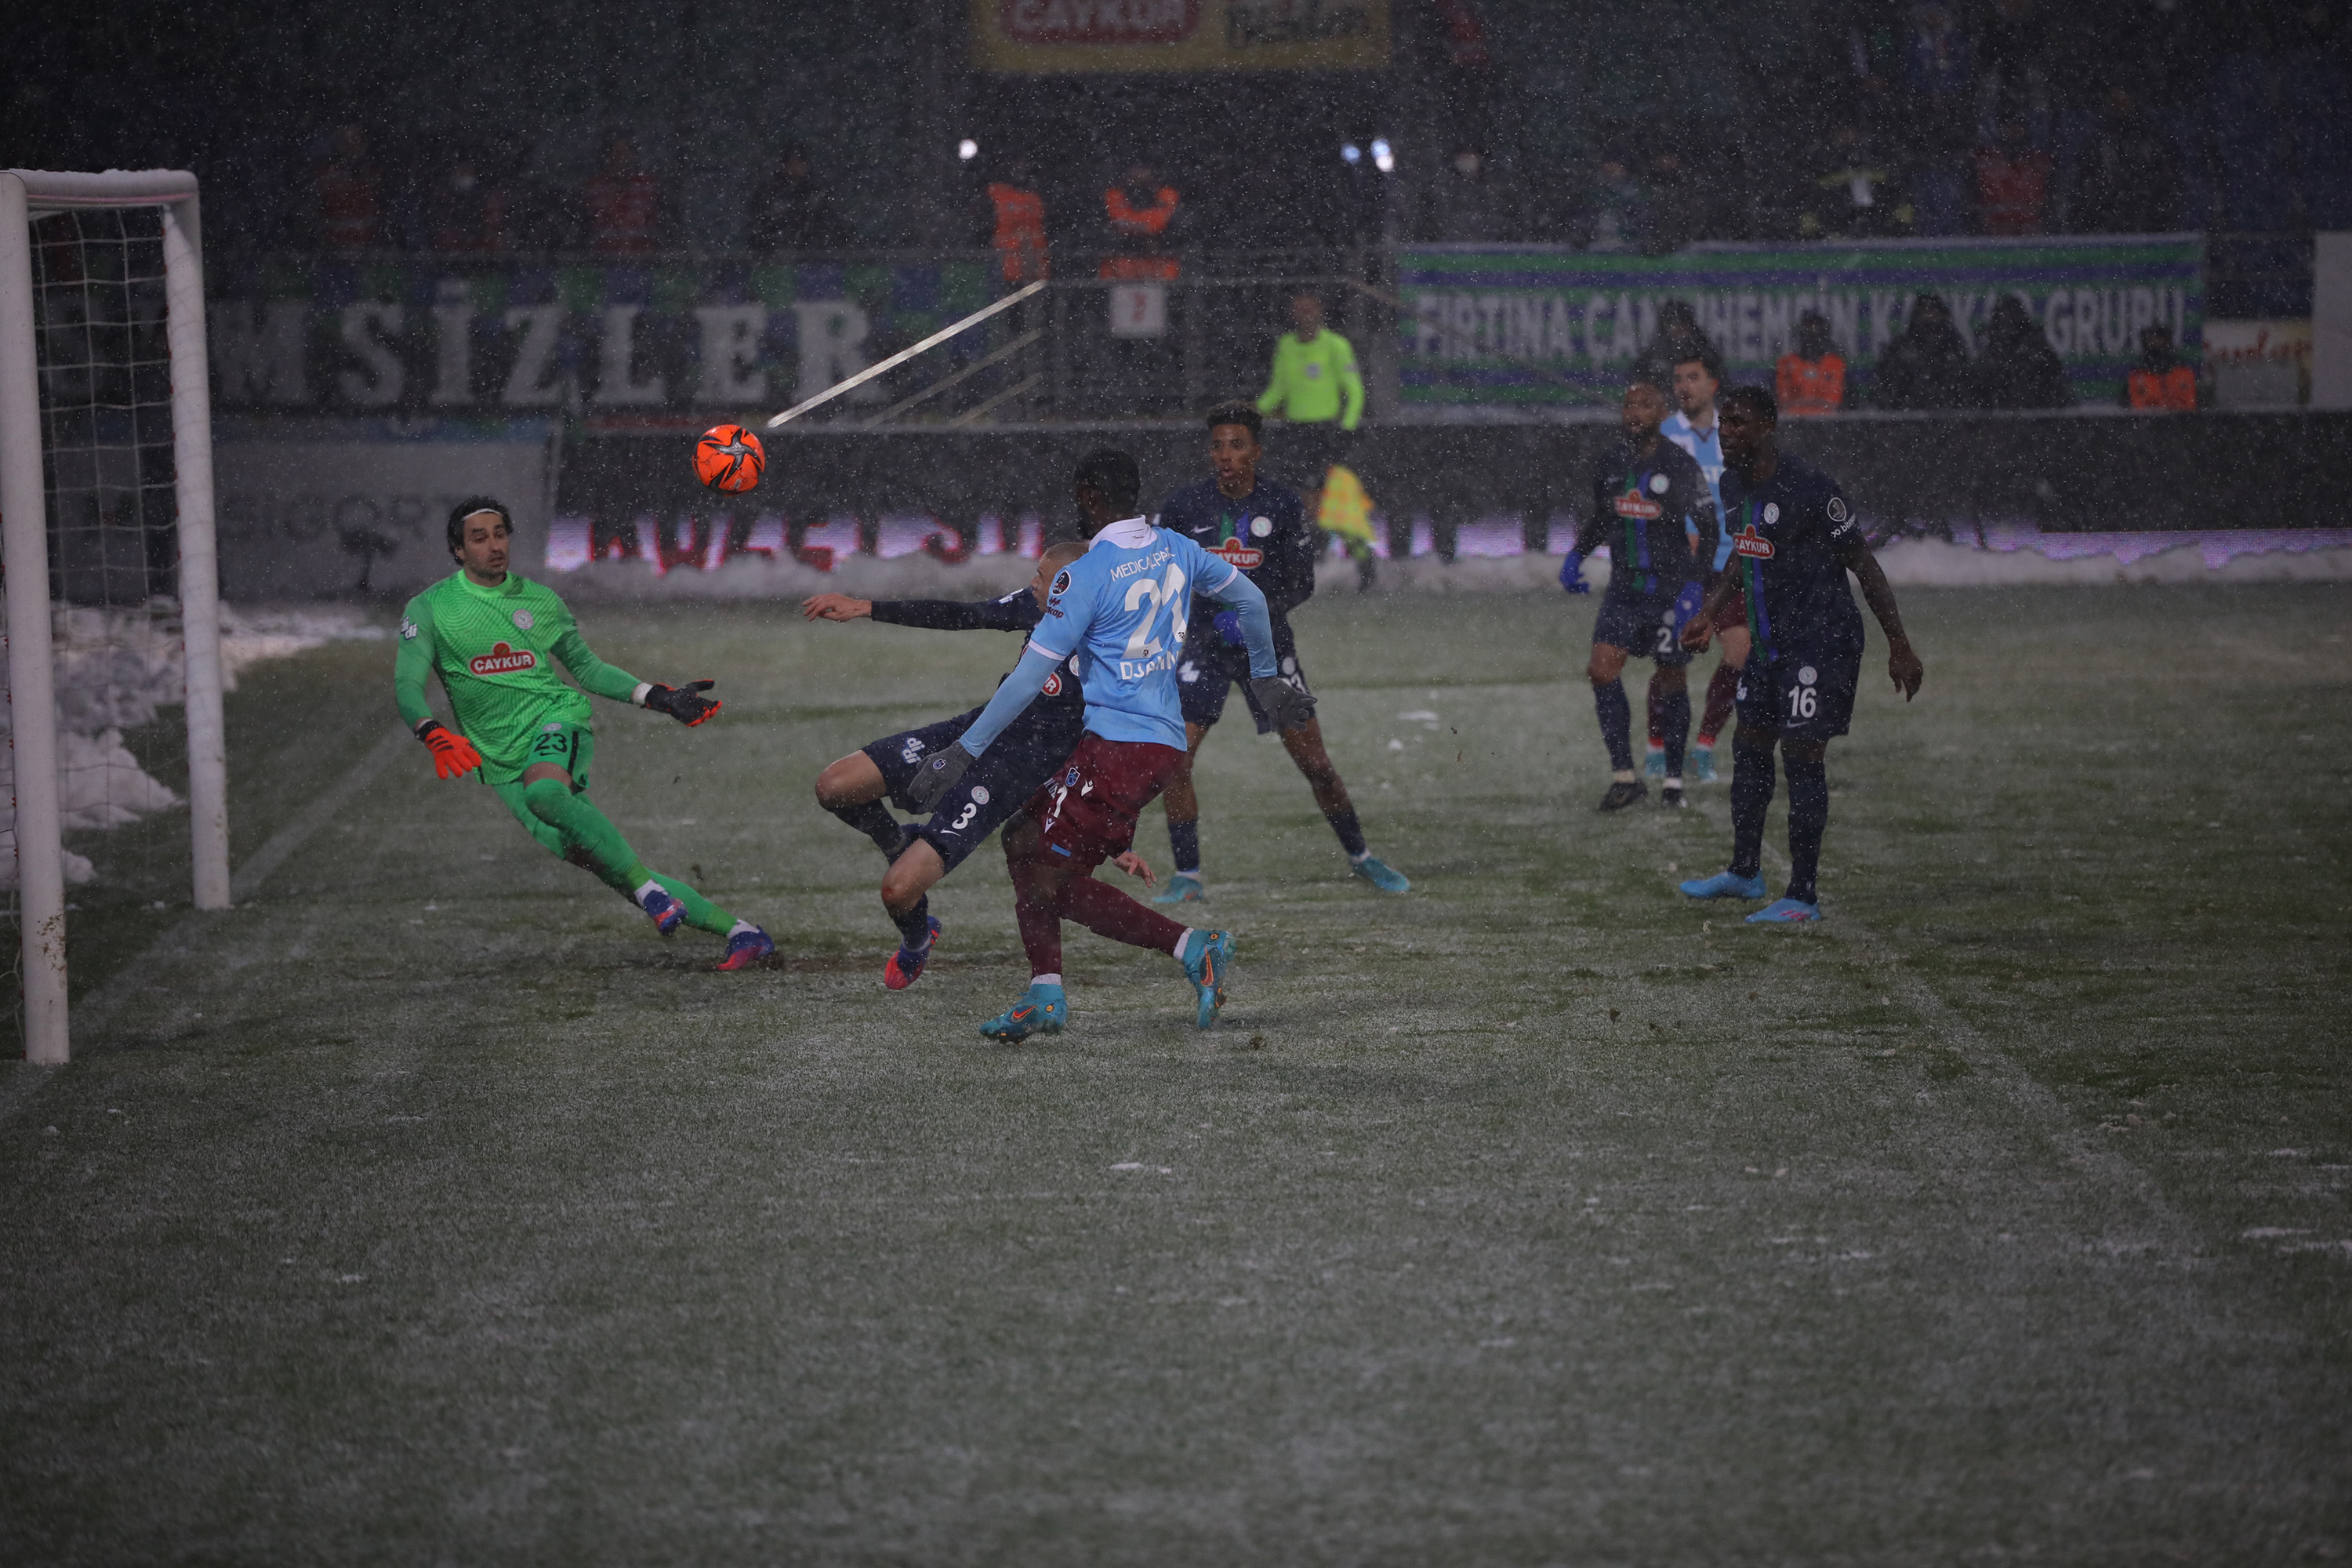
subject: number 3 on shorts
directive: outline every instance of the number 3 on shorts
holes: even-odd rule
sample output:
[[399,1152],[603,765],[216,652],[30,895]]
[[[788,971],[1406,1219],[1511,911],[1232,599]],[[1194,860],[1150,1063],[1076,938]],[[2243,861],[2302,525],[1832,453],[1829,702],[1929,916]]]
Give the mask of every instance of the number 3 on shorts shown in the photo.
[[1815,688],[1801,685],[1789,688],[1787,694],[1787,708],[1790,720],[1810,720],[1817,714],[1817,696]]

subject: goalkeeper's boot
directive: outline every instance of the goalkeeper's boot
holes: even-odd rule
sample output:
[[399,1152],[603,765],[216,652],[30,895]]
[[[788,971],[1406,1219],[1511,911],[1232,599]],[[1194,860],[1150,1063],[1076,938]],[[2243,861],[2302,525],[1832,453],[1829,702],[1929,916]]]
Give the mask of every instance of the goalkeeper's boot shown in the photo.
[[1692,747],[1689,755],[1688,781],[1693,784],[1706,784],[1718,782],[1712,742],[1698,742]]
[[1615,812],[1646,799],[1648,792],[1645,784],[1637,779],[1613,781],[1596,807],[1602,812]]
[[1687,880],[1679,884],[1679,891],[1688,897],[1704,900],[1727,899],[1761,900],[1768,896],[1764,880],[1760,875],[1744,876],[1727,869],[1709,877]]
[[1746,923],[1772,924],[1807,924],[1820,921],[1822,917],[1818,904],[1785,897],[1746,917]]
[[1402,893],[1411,890],[1411,884],[1408,879],[1375,856],[1368,854],[1350,862],[1351,874],[1368,880],[1382,892]]
[[674,931],[684,920],[686,912],[682,904],[656,884],[642,890],[637,896],[636,900],[645,912],[651,918],[658,933],[667,935]]
[[943,929],[937,916],[928,916],[928,939],[921,950],[913,950],[902,945],[887,963],[884,978],[886,988],[895,991],[906,989],[919,978]]
[[1666,771],[1664,751],[1662,742],[1653,740],[1647,743],[1643,772],[1645,778],[1664,778]]
[[1068,1013],[1064,989],[1061,985],[1033,983],[1024,995],[1003,1013],[980,1026],[984,1037],[1006,1043],[1017,1043],[1037,1034],[1060,1034],[1067,1024]]
[[764,931],[755,926],[740,927],[729,935],[726,954],[717,967],[719,972],[730,972],[746,968],[775,953],[775,944]]
[[1168,886],[1150,900],[1156,905],[1171,905],[1205,900],[1205,885],[1198,872],[1178,871],[1171,874]]
[[1234,948],[1234,939],[1225,931],[1194,931],[1186,943],[1187,954],[1182,961],[1187,976],[1196,989],[1196,1028],[1205,1030],[1214,1026],[1224,999],[1224,992]]

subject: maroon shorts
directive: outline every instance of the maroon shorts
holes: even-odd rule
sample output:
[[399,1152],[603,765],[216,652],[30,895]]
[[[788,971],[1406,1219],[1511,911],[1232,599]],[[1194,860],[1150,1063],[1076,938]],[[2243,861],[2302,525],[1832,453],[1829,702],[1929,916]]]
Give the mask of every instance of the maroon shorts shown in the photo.
[[1736,590],[1724,602],[1709,623],[1710,631],[1717,634],[1734,629],[1746,630],[1748,623],[1747,608],[1743,590]]
[[1112,742],[1090,731],[1084,734],[1064,767],[1029,799],[1023,813],[1039,825],[1038,859],[1073,864],[1087,871],[1130,847],[1139,811],[1156,798],[1187,755],[1182,749],[1153,743]]

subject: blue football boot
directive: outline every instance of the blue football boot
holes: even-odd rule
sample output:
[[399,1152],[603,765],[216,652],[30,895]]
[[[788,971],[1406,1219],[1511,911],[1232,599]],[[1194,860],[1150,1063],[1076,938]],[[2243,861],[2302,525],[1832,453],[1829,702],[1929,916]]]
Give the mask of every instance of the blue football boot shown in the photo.
[[1196,1029],[1206,1030],[1214,1025],[1224,999],[1224,992],[1234,948],[1234,938],[1223,931],[1195,932],[1202,940],[1186,943],[1192,952],[1183,961],[1184,969],[1197,994]]
[[1724,899],[1761,900],[1768,896],[1764,880],[1760,874],[1746,878],[1727,870],[1707,878],[1686,880],[1679,884],[1679,891],[1686,896],[1703,900]]
[[751,927],[729,935],[726,953],[716,968],[722,972],[739,971],[772,955],[776,951],[772,940],[761,928]]
[[1802,924],[1818,922],[1823,918],[1817,904],[1784,897],[1746,917],[1746,923],[1774,924]]
[[1006,1043],[1017,1043],[1037,1034],[1058,1034],[1066,1027],[1068,1016],[1065,991],[1060,985],[1033,984],[1020,999],[1001,1015],[980,1026],[984,1037]]
[[1205,888],[1199,872],[1173,872],[1166,888],[1153,896],[1150,901],[1157,905],[1171,905],[1205,900]]
[[1368,880],[1382,892],[1400,893],[1410,891],[1412,884],[1406,877],[1374,856],[1367,855],[1362,858],[1350,862],[1351,874]]
[[636,901],[646,915],[651,918],[658,933],[666,935],[674,931],[684,920],[685,912],[682,904],[665,890],[656,886],[646,889]]

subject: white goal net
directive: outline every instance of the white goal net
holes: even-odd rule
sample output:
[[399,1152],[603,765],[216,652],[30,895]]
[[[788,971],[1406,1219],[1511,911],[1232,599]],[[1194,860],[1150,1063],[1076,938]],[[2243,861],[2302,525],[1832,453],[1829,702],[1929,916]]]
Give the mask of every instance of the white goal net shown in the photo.
[[226,909],[229,898],[208,393],[195,183],[192,175],[164,171],[87,174],[0,171],[0,576],[5,576],[6,749],[0,768],[9,808],[0,825],[0,900],[14,938],[16,1026],[31,1060],[58,1063],[68,1056],[68,995],[79,921],[117,937],[177,908]]

